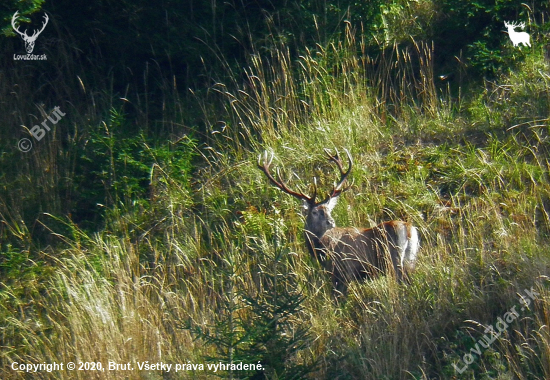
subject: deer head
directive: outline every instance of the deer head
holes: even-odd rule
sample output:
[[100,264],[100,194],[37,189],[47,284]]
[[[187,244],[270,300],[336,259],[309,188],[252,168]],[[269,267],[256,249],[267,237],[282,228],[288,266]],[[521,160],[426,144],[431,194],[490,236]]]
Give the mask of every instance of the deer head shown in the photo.
[[319,202],[316,201],[317,195],[317,184],[315,178],[313,182],[313,192],[311,196],[298,192],[290,190],[282,178],[277,168],[277,180],[270,172],[270,168],[273,158],[273,154],[268,158],[267,152],[264,152],[263,159],[261,154],[258,159],[258,168],[263,171],[271,183],[286,193],[303,201],[304,208],[306,212],[306,221],[305,230],[319,238],[323,236],[326,231],[335,227],[335,223],[331,213],[336,204],[339,195],[350,188],[351,186],[343,187],[352,169],[353,162],[349,152],[345,149],[349,162],[349,166],[346,172],[343,168],[343,164],[338,151],[334,155],[327,149],[324,150],[329,159],[337,165],[340,173],[340,178],[337,184],[334,184],[332,190],[325,199]]
[[11,23],[14,30],[21,36],[24,41],[27,53],[31,54],[34,48],[36,40],[46,26],[49,20],[48,14],[44,14],[45,21],[42,27],[39,31],[35,30],[31,36],[27,36],[27,28],[24,33],[19,30],[15,23],[18,18],[18,11],[16,11],[12,18]]

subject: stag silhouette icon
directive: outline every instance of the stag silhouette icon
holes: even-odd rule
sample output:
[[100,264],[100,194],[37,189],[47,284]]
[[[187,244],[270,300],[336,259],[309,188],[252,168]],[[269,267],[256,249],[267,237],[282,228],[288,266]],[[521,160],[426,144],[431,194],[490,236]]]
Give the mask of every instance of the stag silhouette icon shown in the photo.
[[525,23],[516,24],[512,23],[504,22],[504,24],[507,28],[509,36],[512,42],[514,47],[520,44],[531,47],[530,40],[530,35],[525,32],[515,32],[515,28],[519,27],[524,30],[525,26]]
[[21,32],[16,24],[16,20],[19,18],[18,11],[16,11],[13,16],[11,22],[14,31],[18,33],[22,38],[25,44],[25,48],[28,54],[32,53],[35,45],[35,41],[42,32],[48,23],[49,19],[47,14],[43,15],[45,20],[42,27],[39,31],[35,30],[31,36],[27,35],[27,29],[25,29],[25,32]]

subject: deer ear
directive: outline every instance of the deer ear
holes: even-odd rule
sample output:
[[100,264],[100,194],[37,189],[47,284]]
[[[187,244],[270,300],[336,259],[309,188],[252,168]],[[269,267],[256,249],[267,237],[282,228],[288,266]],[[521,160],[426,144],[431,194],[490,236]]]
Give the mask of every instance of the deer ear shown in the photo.
[[303,200],[302,205],[302,210],[305,214],[306,213],[309,211],[310,207],[309,203],[307,201]]
[[334,196],[336,197],[331,197],[327,203],[326,206],[329,212],[331,212],[335,206],[336,206],[337,202],[339,196]]

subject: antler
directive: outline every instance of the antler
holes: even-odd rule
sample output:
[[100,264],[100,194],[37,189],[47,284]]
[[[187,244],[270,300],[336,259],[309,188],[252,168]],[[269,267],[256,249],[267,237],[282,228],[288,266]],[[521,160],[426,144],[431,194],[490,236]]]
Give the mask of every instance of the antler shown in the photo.
[[27,28],[24,32],[20,32],[18,28],[15,24],[15,21],[19,18],[18,11],[16,11],[14,15],[12,17],[12,21],[11,21],[13,29],[24,38],[30,39],[34,39],[40,35],[45,28],[48,23],[49,19],[48,15],[45,13],[44,15],[45,21],[40,31],[35,30],[32,35],[33,36],[28,36],[26,32],[27,32]]
[[18,11],[16,11],[12,17],[11,23],[13,28],[16,32],[22,36],[26,36],[26,29],[24,33],[19,31],[18,27],[16,27],[15,22],[19,17],[18,15]]
[[36,34],[39,35],[45,28],[48,23],[49,19],[48,15],[45,12],[44,16],[45,22],[44,22],[42,27],[40,31],[33,33],[33,37],[35,33]]
[[347,170],[344,170],[342,160],[339,155],[339,153],[336,149],[336,154],[332,155],[329,149],[324,149],[330,161],[333,161],[337,166],[340,172],[340,178],[339,182],[334,184],[331,193],[321,202],[315,202],[317,194],[317,186],[315,178],[313,185],[314,191],[312,196],[308,196],[300,192],[296,192],[289,189],[286,183],[282,179],[278,168],[277,171],[277,180],[270,172],[270,166],[274,156],[272,152],[270,158],[265,150],[262,160],[262,154],[259,155],[257,164],[258,168],[264,172],[269,180],[277,187],[286,193],[305,201],[311,205],[317,205],[328,202],[332,198],[339,196],[343,192],[349,189],[351,185],[344,187],[343,186],[352,170],[353,161],[349,152],[346,148],[345,151],[349,161],[349,165]]
[[519,23],[519,24],[516,22],[509,22],[504,21],[504,23],[506,27],[510,27],[514,29],[520,27],[518,28],[524,29],[525,27],[525,22]]
[[282,180],[281,175],[278,168],[277,171],[277,181],[271,174],[269,168],[272,162],[274,155],[272,152],[270,157],[268,161],[268,154],[266,150],[263,155],[263,161],[262,158],[262,154],[259,155],[257,164],[258,168],[264,172],[269,180],[277,187],[286,193],[293,196],[297,198],[305,201],[310,204],[315,204],[315,200],[317,193],[317,188],[314,180],[314,192],[311,197],[304,194],[300,192],[296,192],[289,189],[285,182]]
[[343,192],[349,189],[353,185],[351,184],[342,189],[342,187],[351,172],[353,164],[353,161],[349,152],[347,149],[344,149],[349,161],[349,165],[347,171],[344,171],[342,161],[340,157],[337,149],[335,149],[336,154],[332,155],[329,149],[325,148],[324,150],[330,160],[334,162],[337,166],[339,170],[341,175],[340,180],[338,184],[334,183],[331,194],[321,203],[325,202],[332,198],[339,196]]

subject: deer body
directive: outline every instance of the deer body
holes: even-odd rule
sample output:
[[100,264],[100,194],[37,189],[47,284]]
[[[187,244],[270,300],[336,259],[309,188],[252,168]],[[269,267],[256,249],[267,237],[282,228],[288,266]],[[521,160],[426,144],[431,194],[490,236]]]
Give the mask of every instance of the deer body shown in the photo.
[[306,231],[306,237],[310,251],[321,263],[325,269],[332,274],[333,284],[338,291],[344,291],[349,283],[356,280],[377,278],[380,274],[389,273],[395,275],[398,281],[402,281],[414,268],[419,244],[417,229],[409,223],[398,221],[390,221],[369,229],[361,229],[353,227],[345,228],[336,227],[329,230],[321,237],[311,237]]
[[289,194],[303,200],[306,213],[305,234],[307,245],[311,255],[318,260],[331,275],[333,284],[337,291],[345,293],[349,282],[375,277],[384,273],[392,273],[399,281],[403,280],[414,267],[419,247],[419,241],[417,229],[409,223],[401,221],[389,221],[369,229],[352,227],[342,228],[336,226],[331,213],[337,202],[339,195],[350,187],[342,188],[352,168],[352,160],[348,152],[349,166],[347,171],[343,171],[342,162],[337,153],[333,156],[325,149],[330,160],[336,163],[341,173],[340,182],[334,186],[331,194],[324,200],[320,202],[315,201],[317,190],[314,184],[314,193],[312,197],[290,190],[279,175],[277,180],[269,172],[269,163],[265,154],[262,166],[260,157],[258,165],[274,185]]
[[515,29],[517,27],[524,28],[526,23],[517,24],[505,22],[504,23],[507,28],[509,36],[512,42],[514,47],[520,44],[531,47],[529,34],[525,32],[516,32]]

